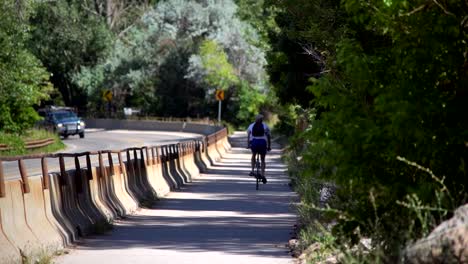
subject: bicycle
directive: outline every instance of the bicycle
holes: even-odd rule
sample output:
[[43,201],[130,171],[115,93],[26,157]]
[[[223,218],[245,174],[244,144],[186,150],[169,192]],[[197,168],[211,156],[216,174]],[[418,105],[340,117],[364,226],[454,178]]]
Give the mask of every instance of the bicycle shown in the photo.
[[261,173],[261,167],[260,154],[258,153],[256,153],[255,162],[255,171],[254,176],[256,179],[256,190],[260,189],[259,188],[259,184],[263,179],[263,177]]
[[[260,189],[259,188],[259,183],[261,182],[266,183],[266,180],[262,174],[262,170],[261,155],[260,153],[256,153],[255,156],[255,163],[254,165],[255,171],[253,175],[251,173],[250,176],[256,177],[256,190]],[[250,145],[247,149],[251,149]]]

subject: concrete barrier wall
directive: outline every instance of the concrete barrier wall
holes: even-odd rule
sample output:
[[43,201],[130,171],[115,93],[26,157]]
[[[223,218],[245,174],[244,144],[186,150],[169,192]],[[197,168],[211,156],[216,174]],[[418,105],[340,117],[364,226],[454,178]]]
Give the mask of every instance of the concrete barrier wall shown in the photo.
[[209,135],[217,132],[222,129],[222,127],[203,124],[197,124],[178,121],[176,122],[167,122],[148,120],[127,120],[105,119],[93,119],[89,118],[84,120],[87,128],[99,128],[111,130],[119,129],[134,130],[166,131],[183,132],[193,133],[205,135]]
[[[26,256],[29,260],[49,255],[56,251],[77,241],[80,237],[100,232],[114,220],[133,213],[139,207],[146,206],[157,198],[162,197],[172,190],[176,189],[198,177],[201,172],[205,171],[229,149],[226,130],[222,129],[199,140],[187,141],[176,144],[160,146],[152,146],[115,151],[101,151],[93,153],[61,154],[48,154],[47,159],[58,158],[60,165],[60,172],[48,172],[45,156],[37,157],[42,159],[43,177],[27,177],[27,171],[23,170],[21,179],[4,181],[2,162],[8,158],[0,158],[0,263],[21,263]],[[65,159],[74,159],[76,166],[66,167]],[[91,159],[98,159],[98,166],[91,166]],[[195,130],[207,125],[193,124]],[[80,158],[86,160],[85,164],[80,164]],[[170,124],[175,129],[181,129],[175,124]],[[133,125],[127,129],[139,129]]]

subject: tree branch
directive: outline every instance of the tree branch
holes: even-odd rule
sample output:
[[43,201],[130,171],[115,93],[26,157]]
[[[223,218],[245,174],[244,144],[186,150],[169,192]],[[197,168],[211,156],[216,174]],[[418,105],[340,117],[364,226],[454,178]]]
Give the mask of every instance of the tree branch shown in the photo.
[[409,12],[405,14],[400,15],[402,16],[410,16],[424,9],[427,5],[425,4],[422,5]]
[[433,2],[443,10],[445,14],[450,15],[456,17],[455,14],[454,14],[450,12],[436,0],[432,0]]
[[127,27],[118,34],[118,37],[121,38],[123,37],[126,32],[132,28],[135,24],[134,22],[132,25],[131,23],[131,25]]
[[100,15],[97,11],[90,9],[86,4],[85,6],[83,2],[82,7],[85,11],[89,11],[88,12],[98,16],[100,16]]
[[309,44],[301,44],[303,51],[304,49],[305,54],[309,55],[323,67],[325,66],[326,62],[324,56],[319,53]]

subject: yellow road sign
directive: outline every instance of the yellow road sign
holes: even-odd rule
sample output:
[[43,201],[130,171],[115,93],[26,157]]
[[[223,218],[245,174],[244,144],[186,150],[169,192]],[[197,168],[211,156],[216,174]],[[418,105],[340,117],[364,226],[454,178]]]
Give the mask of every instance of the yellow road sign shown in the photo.
[[224,91],[222,90],[216,90],[215,96],[216,100],[220,101],[224,100]]
[[109,102],[112,101],[113,94],[112,93],[110,90],[106,90],[104,91],[103,92],[103,98],[104,100]]

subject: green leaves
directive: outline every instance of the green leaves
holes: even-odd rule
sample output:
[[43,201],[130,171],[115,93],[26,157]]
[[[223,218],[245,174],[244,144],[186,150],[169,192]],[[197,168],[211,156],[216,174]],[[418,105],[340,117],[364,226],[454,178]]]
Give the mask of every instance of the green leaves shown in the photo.
[[89,13],[89,11],[82,9],[81,1],[47,1],[36,4],[36,12],[29,18],[32,25],[31,38],[28,44],[29,49],[37,56],[52,74],[51,80],[60,91],[65,104],[77,106],[83,110],[86,106],[86,92],[77,87],[72,81],[72,76],[81,70],[82,67],[87,67],[94,66],[108,52],[108,48],[113,41],[113,36],[100,16]]
[[[52,86],[48,81],[50,76],[42,66],[40,61],[25,48],[25,42],[28,38],[28,25],[21,19],[17,16],[18,12],[15,8],[13,1],[2,1],[0,4],[0,12],[2,15],[0,22],[0,55],[0,130],[12,133],[20,133],[26,129],[32,127],[39,117],[32,107],[39,104],[42,100],[47,99],[49,94],[52,90]],[[28,13],[22,13],[26,16]]]
[[[294,22],[281,24],[298,43],[310,48],[309,55],[327,54],[326,64],[322,64],[316,59],[313,63],[302,65],[299,71],[304,72],[317,65],[324,65],[324,70],[318,75],[309,76],[307,86],[294,87],[294,94],[304,96],[307,90],[313,94],[311,105],[318,113],[316,119],[311,119],[306,133],[297,135],[306,146],[298,145],[299,150],[303,147],[301,164],[304,168],[303,182],[319,179],[339,185],[337,196],[343,199],[336,207],[345,210],[359,226],[361,232],[380,240],[375,244],[382,244],[385,252],[391,256],[398,256],[399,245],[405,244],[406,235],[395,235],[394,230],[405,230],[412,220],[406,217],[412,214],[395,203],[415,194],[421,203],[430,206],[439,206],[435,196],[438,186],[422,172],[398,163],[395,157],[402,156],[434,171],[435,175],[445,175],[450,194],[459,194],[456,199],[459,204],[465,201],[466,172],[463,168],[467,161],[465,141],[468,136],[468,121],[462,113],[466,113],[466,98],[468,83],[467,30],[461,28],[468,10],[468,6],[460,1],[431,2],[423,1],[403,1],[345,0],[330,9],[321,1],[311,1],[299,11],[285,4],[280,5],[287,11],[294,10],[293,15],[302,15]],[[291,59],[298,54],[283,48],[288,56],[288,61],[280,61],[278,56],[272,56],[272,63],[285,63],[291,69]],[[297,86],[297,81],[282,77],[280,90],[290,91],[291,86]],[[337,20],[332,28],[313,18],[315,14]],[[377,217],[382,226],[370,227],[368,223],[374,223]],[[371,191],[376,195],[373,203],[368,199]],[[310,21],[308,28],[296,21]],[[400,220],[395,222],[395,215],[402,215]],[[274,70],[285,69],[275,65]],[[416,231],[412,237],[422,235]],[[295,102],[293,96],[288,102]]]
[[228,62],[227,55],[219,45],[215,42],[211,40],[204,40],[201,45],[199,53],[202,65],[205,72],[205,79],[208,84],[216,89],[227,90],[230,86],[235,85],[239,78],[235,75],[233,66]]

